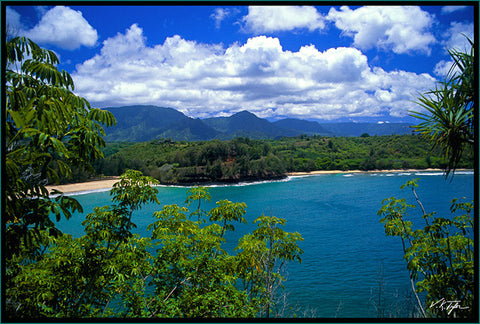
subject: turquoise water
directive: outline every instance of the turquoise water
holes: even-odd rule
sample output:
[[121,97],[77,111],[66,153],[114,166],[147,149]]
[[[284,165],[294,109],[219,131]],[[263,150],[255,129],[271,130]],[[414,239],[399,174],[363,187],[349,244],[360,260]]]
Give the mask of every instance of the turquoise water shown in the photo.
[[[474,196],[474,172],[458,172],[452,182],[445,180],[441,172],[413,172],[408,173],[395,173],[341,174],[295,177],[283,181],[231,186],[215,186],[211,188],[212,202],[205,205],[205,210],[214,207],[216,201],[223,199],[246,203],[248,225],[235,225],[236,231],[228,236],[227,243],[231,250],[237,243],[239,238],[253,229],[252,221],[261,214],[277,216],[287,219],[285,230],[299,232],[305,240],[299,244],[304,251],[301,264],[294,263],[288,264],[286,281],[287,305],[285,316],[307,316],[331,318],[335,317],[344,318],[377,317],[379,300],[384,316],[407,316],[412,309],[412,301],[409,280],[400,240],[385,236],[383,227],[377,215],[383,199],[391,197],[406,198],[408,203],[415,204],[415,199],[409,190],[400,190],[401,185],[414,178],[420,178],[417,192],[427,211],[437,211],[437,215],[449,216],[450,200],[465,197],[471,201]],[[75,196],[84,207],[85,214],[91,212],[95,206],[102,206],[110,204],[109,192],[94,192]],[[175,187],[158,187],[160,203],[184,205],[187,188]],[[161,206],[149,205],[134,214],[133,220],[137,225],[136,232],[142,235],[149,235],[145,228],[153,221],[152,214]],[[68,221],[62,221],[58,226],[64,231],[77,236],[83,235],[82,223],[84,215],[76,214]],[[411,217],[420,219],[420,208],[411,211]]]

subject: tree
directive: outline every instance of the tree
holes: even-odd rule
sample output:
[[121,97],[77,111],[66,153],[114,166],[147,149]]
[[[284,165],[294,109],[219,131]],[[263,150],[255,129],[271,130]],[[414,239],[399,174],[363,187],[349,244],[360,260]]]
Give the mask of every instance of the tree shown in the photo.
[[241,238],[239,245],[236,249],[241,251],[239,254],[241,271],[240,274],[244,289],[248,292],[251,299],[260,301],[261,307],[261,314],[268,318],[275,313],[274,308],[277,304],[277,297],[278,287],[283,287],[282,283],[286,278],[281,274],[287,262],[295,260],[301,262],[300,255],[304,252],[298,245],[297,241],[304,241],[299,232],[292,233],[286,232],[278,226],[287,224],[285,219],[269,216],[262,215],[253,221],[258,225],[252,234],[248,234]]
[[[405,199],[388,198],[384,200],[378,215],[383,217],[379,220],[384,224],[386,236],[396,236],[401,238],[405,259],[410,276],[412,288],[416,298],[419,311],[423,317],[441,317],[472,318],[475,306],[474,293],[475,288],[474,279],[474,255],[473,232],[474,225],[471,213],[473,209],[473,203],[465,202],[457,202],[457,199],[452,200],[450,209],[453,214],[459,211],[464,214],[452,217],[434,217],[435,212],[427,214],[414,188],[418,187],[417,180],[408,181],[402,188],[411,188],[413,194],[422,210],[422,217],[425,222],[425,227],[414,230],[414,223],[407,213],[408,209],[417,207],[413,205],[407,204]],[[418,294],[426,291],[425,302],[421,301],[419,295]]]
[[471,46],[470,53],[466,53],[450,48],[449,53],[454,63],[451,68],[445,80],[438,83],[436,89],[428,92],[422,95],[418,98],[418,104],[424,108],[427,112],[413,112],[412,116],[416,117],[424,121],[415,127],[415,131],[420,133],[434,143],[433,147],[439,146],[447,159],[448,157],[448,163],[445,169],[446,177],[453,171],[454,172],[466,147],[474,145],[475,137],[474,131],[475,125],[474,111],[475,107],[475,92],[478,88],[478,80],[475,79],[475,68],[474,45],[473,41],[467,38]]
[[[407,210],[416,206],[407,204],[405,199],[388,198],[384,200],[378,214],[381,218],[387,236],[397,236],[401,238],[405,258],[410,275],[410,280],[422,317],[456,317],[472,319],[476,316],[478,322],[478,311],[474,314],[479,302],[474,299],[475,286],[473,233],[474,222],[471,214],[474,202],[463,202],[457,203],[457,199],[452,200],[450,210],[453,215],[457,210],[465,213],[461,215],[448,217],[434,217],[435,213],[426,213],[415,189],[418,185],[416,179],[408,182],[400,188],[410,187],[420,209],[426,226],[415,230],[413,221],[407,218]],[[452,172],[452,177],[465,149],[474,145],[474,109],[475,91],[474,58],[474,43],[469,40],[472,47],[470,54],[453,50],[449,51],[454,63],[445,81],[439,84],[436,89],[419,98],[419,104],[426,109],[428,113],[414,113],[414,116],[424,121],[415,129],[432,141],[434,147],[439,146],[448,160],[445,170],[445,178]],[[421,291],[426,293],[424,303],[420,297]],[[454,72],[457,67],[460,73]]]
[[196,186],[193,187],[187,191],[187,195],[188,195],[185,201],[185,204],[186,202],[189,207],[191,203],[196,201],[198,204],[196,209],[193,213],[192,211],[192,216],[197,215],[199,221],[201,220],[204,213],[201,208],[201,203],[203,199],[206,203],[207,202],[211,200],[211,196],[207,189],[208,188]]
[[[85,235],[76,239],[64,233],[55,238],[50,236],[42,255],[28,258],[17,257],[9,261],[10,265],[16,262],[16,272],[11,275],[6,290],[6,318],[13,320],[49,318],[54,317],[66,319],[113,317],[128,318],[199,317],[205,318],[222,317],[253,317],[274,312],[269,310],[274,303],[274,288],[283,279],[274,267],[281,269],[286,262],[300,259],[302,251],[297,245],[297,241],[302,240],[300,234],[284,232],[278,226],[286,223],[283,219],[262,216],[254,222],[259,223],[253,234],[254,243],[262,249],[243,249],[251,236],[247,234],[238,248],[243,250],[235,255],[229,253],[223,248],[225,231],[234,231],[233,222],[245,223],[246,204],[220,200],[216,207],[207,212],[201,209],[200,201],[210,197],[207,188],[196,187],[188,193],[187,201],[197,207],[191,214],[186,206],[167,205],[153,214],[155,220],[147,229],[152,232],[151,238],[139,236],[133,233],[132,213],[148,203],[158,204],[157,191],[151,184],[158,184],[153,178],[144,176],[138,171],[128,170],[111,191],[112,205],[94,208],[94,212],[86,215],[84,223]],[[255,281],[243,290],[240,281]],[[253,262],[254,267],[245,267],[245,260]]]
[[235,287],[236,275],[235,256],[230,256],[221,246],[224,240],[221,234],[225,231],[219,224],[212,223],[202,227],[203,221],[193,221],[187,217],[188,209],[174,205],[165,205],[161,211],[154,213],[156,221],[148,227],[152,232],[152,239],[156,242],[157,250],[154,259],[155,274],[153,280],[155,288],[155,299],[152,304],[155,310],[153,315],[157,317],[255,317],[256,307],[250,304],[246,293]]
[[[5,212],[2,216],[4,225],[3,250],[6,263],[6,275],[3,281],[8,289],[17,289],[22,293],[29,293],[28,289],[23,291],[17,280],[22,277],[23,268],[42,260],[48,247],[57,242],[62,241],[62,235],[51,218],[52,214],[57,221],[63,216],[68,219],[73,212],[82,210],[81,205],[73,198],[63,196],[61,192],[56,191],[57,197],[51,198],[45,186],[51,181],[56,182],[61,178],[72,176],[72,170],[83,169],[92,170],[91,162],[103,155],[99,147],[104,146],[102,125],[110,126],[116,123],[111,113],[91,107],[87,100],[74,94],[73,80],[68,73],[57,69],[58,59],[54,52],[40,48],[37,44],[24,37],[16,37],[8,40],[5,47],[5,94],[6,102],[4,132],[5,168],[2,196]],[[6,305],[11,305],[13,299],[8,299]]]
[[56,198],[51,199],[45,187],[49,181],[56,182],[61,177],[70,177],[74,168],[85,168],[92,171],[91,162],[103,156],[100,147],[105,145],[102,137],[104,133],[102,125],[110,126],[115,124],[115,119],[110,112],[91,107],[87,100],[72,93],[75,85],[69,73],[57,70],[58,59],[54,52],[43,49],[29,39],[22,37],[17,37],[8,41],[5,46],[6,70],[5,149],[5,174],[3,203],[5,207],[4,221],[6,225],[5,230],[6,258],[18,253],[24,247],[41,246],[43,234],[58,235],[59,233],[49,215],[53,213],[58,221],[62,215],[69,219],[71,212],[82,209],[75,199],[58,194]]
[[[210,196],[206,188],[194,187],[188,193],[187,203],[199,202],[197,209],[188,216],[188,208],[168,204],[160,211],[154,213],[155,222],[148,227],[152,232],[152,238],[158,248],[154,260],[155,275],[153,281],[155,288],[155,317],[243,317],[268,316],[272,313],[271,306],[275,304],[275,289],[284,278],[279,274],[286,262],[295,260],[301,261],[300,256],[303,252],[296,243],[304,239],[297,233],[284,232],[278,225],[285,225],[285,219],[263,216],[256,219],[257,229],[241,238],[236,249],[239,253],[231,255],[222,248],[225,232],[234,230],[233,222],[247,223],[245,219],[246,205],[225,200],[217,201],[216,206],[208,212],[200,210],[200,201]],[[209,223],[205,224],[204,216],[209,216]],[[192,216],[200,217],[197,221],[191,220]],[[243,286],[237,282],[242,281]]]
[[152,271],[151,256],[147,249],[152,246],[149,239],[132,234],[131,229],[136,226],[131,220],[131,213],[147,203],[158,203],[157,190],[149,185],[159,183],[151,178],[143,176],[140,172],[129,170],[124,174],[111,192],[113,205],[94,208],[94,212],[87,215],[83,224],[86,234],[78,239],[64,233],[55,238],[51,237],[46,246],[48,250],[40,257],[27,259],[15,258],[17,269],[6,288],[6,314],[9,319],[31,319],[49,317],[71,318],[123,316],[133,317],[148,314],[146,285]]

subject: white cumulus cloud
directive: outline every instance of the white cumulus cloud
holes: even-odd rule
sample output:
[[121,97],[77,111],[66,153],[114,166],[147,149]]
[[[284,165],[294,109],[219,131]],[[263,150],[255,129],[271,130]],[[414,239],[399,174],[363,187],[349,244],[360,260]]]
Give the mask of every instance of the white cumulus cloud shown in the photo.
[[249,6],[247,15],[242,19],[245,25],[245,29],[256,34],[265,33],[269,33],[277,31],[286,31],[298,29],[308,29],[309,31],[322,30],[325,26],[324,19],[320,13],[312,6]]
[[76,71],[72,73],[77,93],[99,107],[116,106],[135,104],[149,104],[175,108],[193,117],[220,116],[246,109],[262,117],[280,116],[331,119],[348,116],[372,116],[388,114],[399,117],[407,115],[409,110],[416,106],[412,102],[413,96],[434,86],[436,80],[429,75],[402,71],[387,72],[380,68],[369,66],[367,57],[358,49],[341,47],[320,51],[313,45],[302,46],[298,51],[288,51],[283,48],[278,38],[263,36],[252,37],[243,43],[235,43],[225,48],[217,44],[206,44],[184,39],[177,35],[166,38],[162,44],[148,46],[141,27],[135,24],[124,32],[105,40],[100,53],[76,67]]
[[219,29],[221,24],[223,20],[230,16],[232,14],[232,10],[231,10],[227,8],[216,8],[212,14],[211,13],[210,18],[214,20],[216,28]]
[[[450,26],[443,36],[445,41],[441,41],[445,48],[445,51],[450,50],[454,50],[462,52],[470,53],[471,45],[467,39],[473,40],[474,34],[474,27],[472,23],[452,22]],[[444,78],[449,72],[453,74],[460,72],[457,66],[451,71],[452,67],[454,63],[453,60],[442,60],[438,63],[437,63],[434,69],[434,74],[440,77]]]
[[46,12],[37,25],[31,29],[25,31],[25,35],[38,43],[51,44],[67,50],[73,50],[83,46],[91,47],[95,45],[98,39],[97,31],[89,24],[80,11],[74,10],[68,7],[60,6],[56,6]]
[[391,50],[395,53],[399,54],[416,52],[420,52],[430,54],[431,50],[430,46],[436,42],[435,36],[429,31],[434,21],[434,17],[420,8],[412,6],[366,6],[353,10],[346,6],[342,6],[339,11],[334,8],[331,8],[326,18],[334,22],[336,27],[343,31],[346,36],[353,37],[355,46],[365,50],[376,47],[385,50]]
[[467,6],[444,6],[443,8],[442,6],[441,13],[444,14],[449,14],[458,11],[463,10],[467,8]]
[[449,28],[445,33],[444,36],[446,40],[443,43],[447,49],[454,49],[462,51],[470,51],[471,46],[466,37],[473,41],[474,32],[474,28],[473,23],[452,22]]
[[437,63],[434,69],[434,74],[438,76],[443,78],[447,76],[451,69],[453,64],[453,61],[451,61],[441,60],[441,61]]

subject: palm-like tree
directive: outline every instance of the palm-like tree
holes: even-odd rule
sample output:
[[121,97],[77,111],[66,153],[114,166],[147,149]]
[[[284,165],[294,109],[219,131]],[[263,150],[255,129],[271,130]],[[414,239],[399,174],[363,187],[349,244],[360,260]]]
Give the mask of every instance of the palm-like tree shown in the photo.
[[445,175],[447,178],[450,173],[454,174],[463,152],[466,147],[474,144],[474,133],[475,117],[474,112],[476,95],[475,91],[478,87],[476,81],[474,71],[475,62],[474,51],[474,42],[467,37],[471,47],[470,53],[459,51],[455,49],[450,49],[449,53],[454,63],[450,69],[444,81],[438,83],[435,89],[421,95],[418,99],[417,103],[424,108],[427,112],[412,112],[411,116],[421,119],[423,122],[414,127],[416,131],[423,135],[433,142],[433,148],[440,147],[444,156],[448,159],[448,163],[445,169]]

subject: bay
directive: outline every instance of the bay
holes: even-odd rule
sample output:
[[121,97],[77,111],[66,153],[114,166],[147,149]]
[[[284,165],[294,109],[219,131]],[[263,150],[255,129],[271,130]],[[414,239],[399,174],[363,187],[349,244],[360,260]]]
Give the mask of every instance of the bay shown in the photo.
[[[235,225],[235,231],[227,236],[227,251],[232,252],[240,237],[254,229],[253,220],[262,214],[280,217],[287,220],[285,231],[299,232],[305,240],[299,244],[304,251],[301,264],[291,263],[287,267],[285,290],[287,301],[284,316],[327,318],[373,318],[380,314],[386,317],[408,317],[414,306],[400,239],[385,236],[384,229],[377,216],[382,200],[393,196],[407,199],[407,203],[416,204],[410,189],[400,190],[401,185],[414,178],[419,178],[418,194],[427,212],[436,211],[438,216],[449,217],[451,199],[465,197],[472,201],[474,196],[474,173],[458,171],[451,182],[445,179],[441,172],[367,173],[335,174],[295,177],[282,181],[223,186],[213,186],[209,189],[213,200],[201,207],[207,210],[215,206],[216,201],[226,199],[247,204],[247,225]],[[77,237],[84,234],[81,224],[86,214],[92,212],[94,207],[111,204],[108,190],[75,195],[84,208],[84,214],[75,213],[69,221],[61,221],[58,226],[63,231]],[[184,206],[188,188],[158,186],[160,204],[176,204]],[[133,220],[137,226],[135,232],[145,236],[151,235],[146,229],[153,220],[152,213],[162,207],[151,204],[134,213]],[[421,218],[421,209],[417,208],[410,211],[410,215],[417,223]]]

